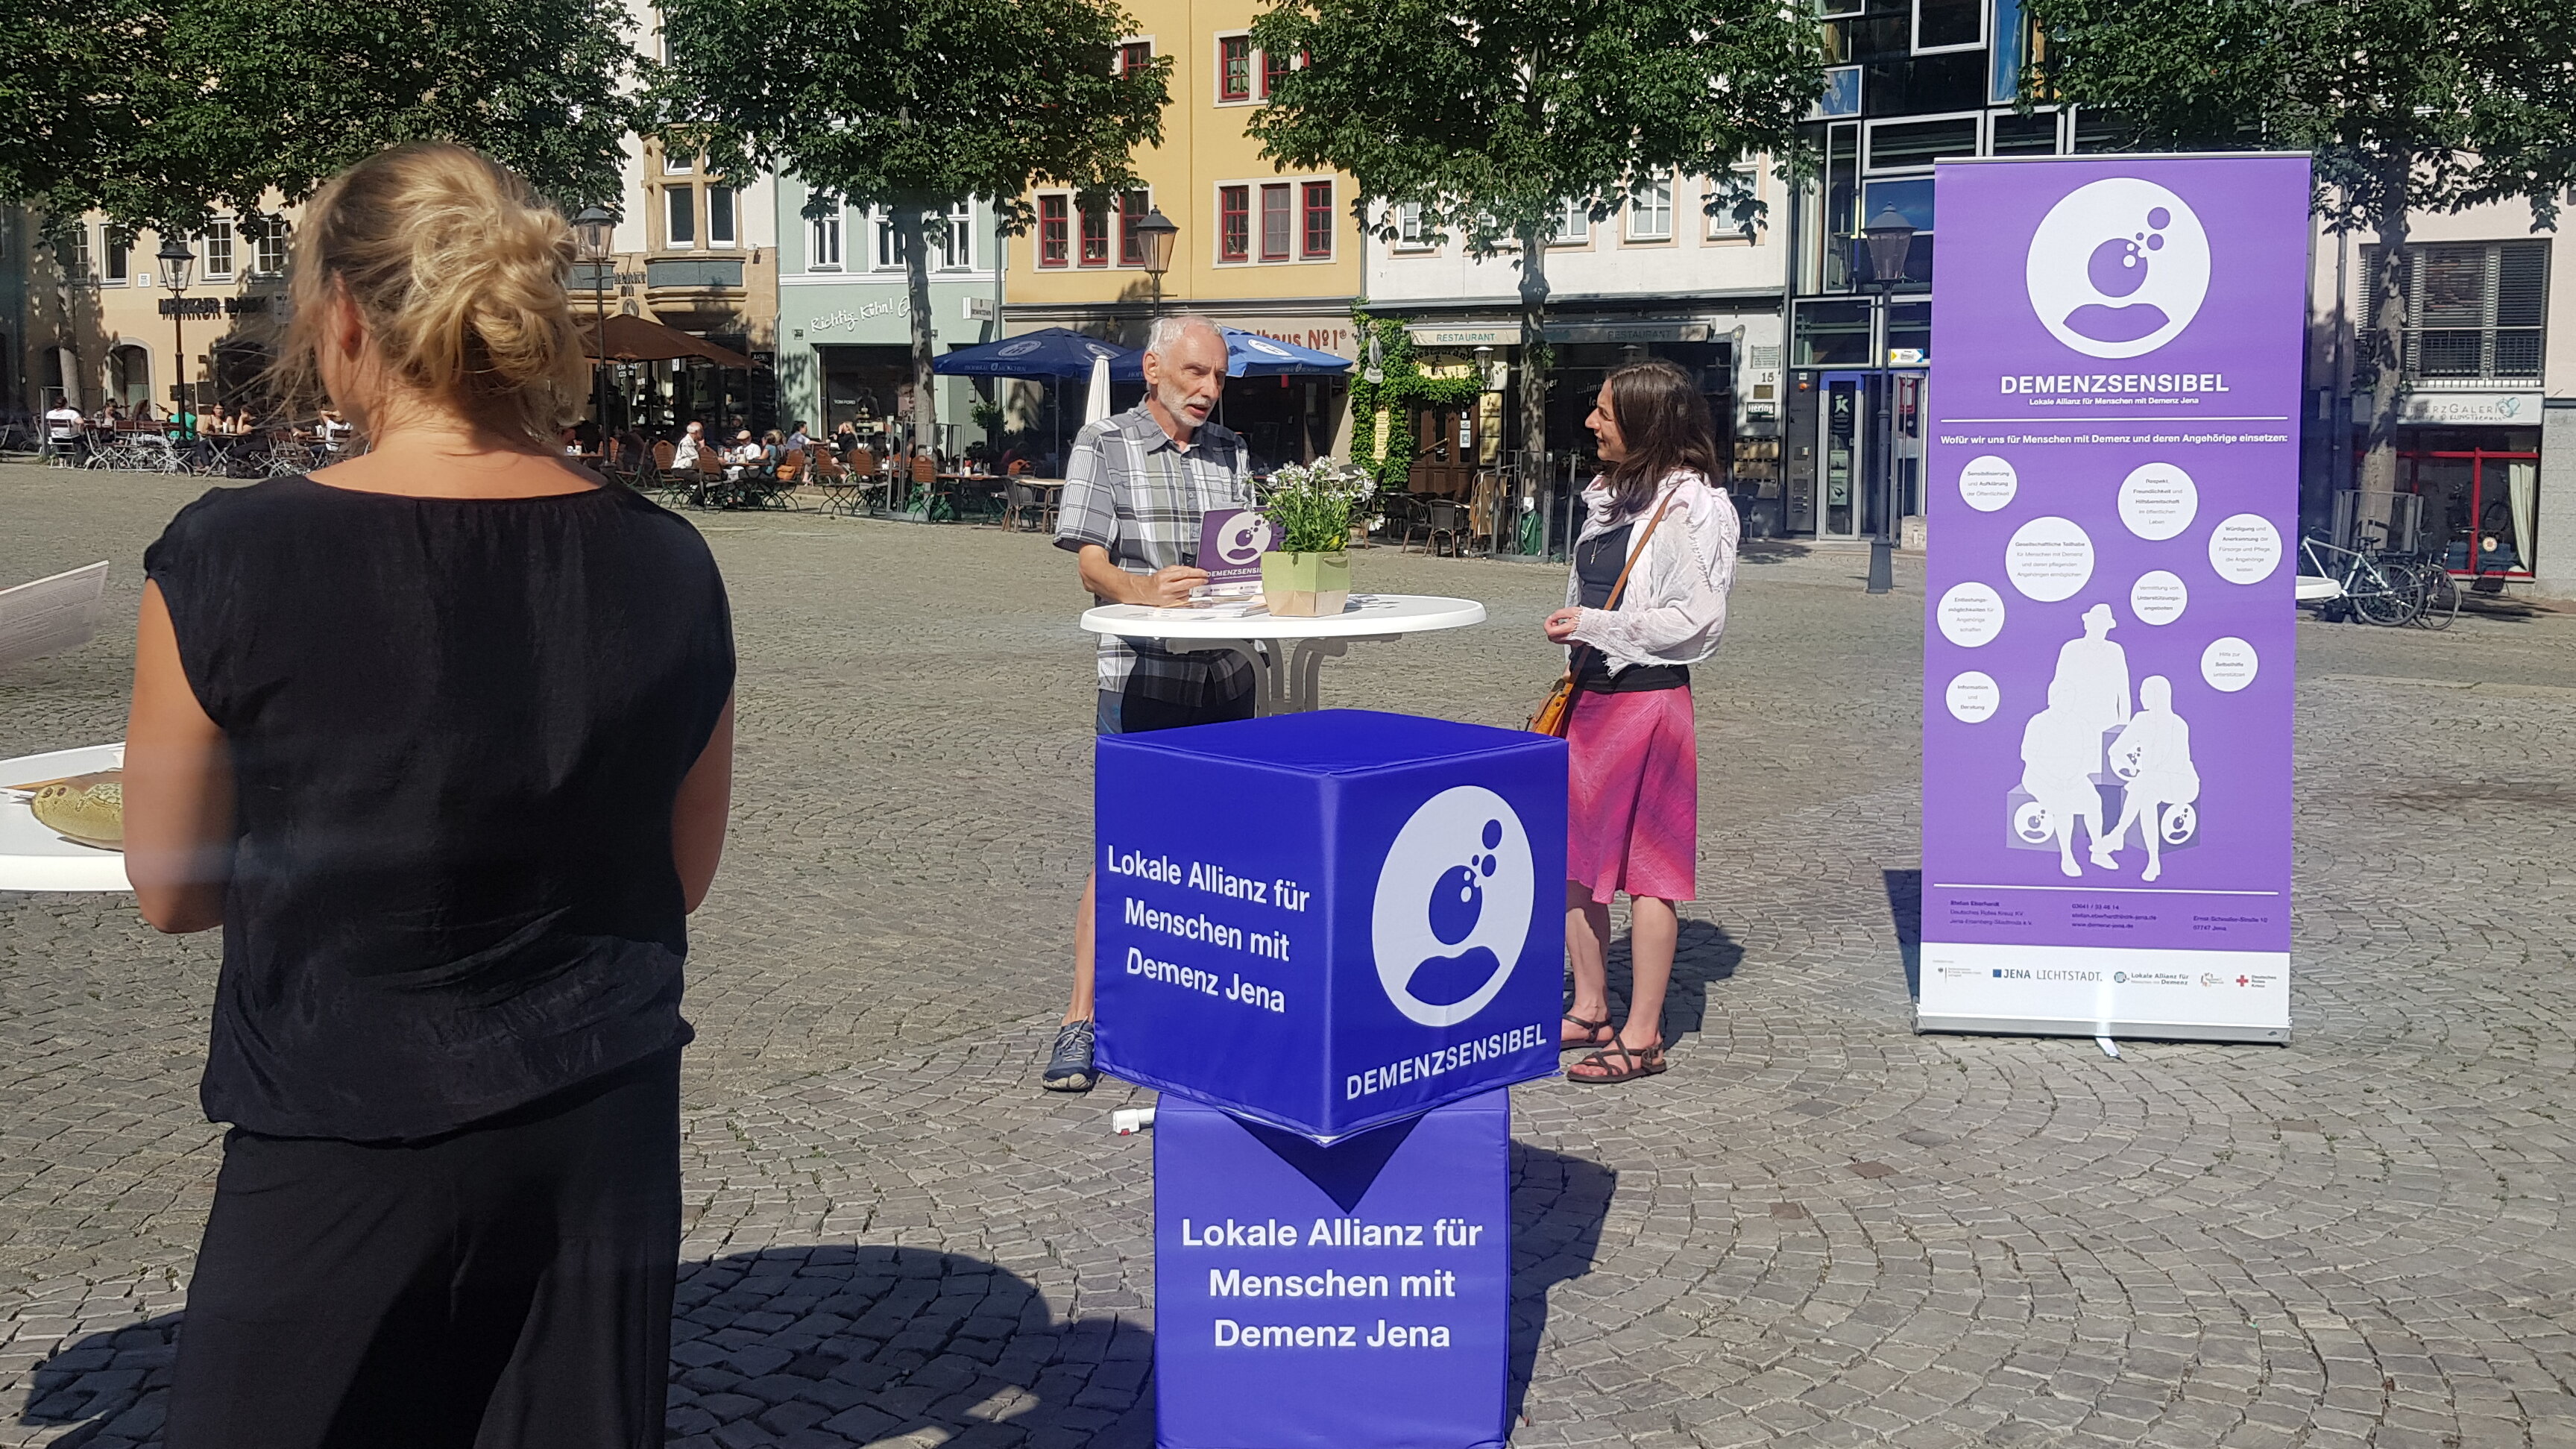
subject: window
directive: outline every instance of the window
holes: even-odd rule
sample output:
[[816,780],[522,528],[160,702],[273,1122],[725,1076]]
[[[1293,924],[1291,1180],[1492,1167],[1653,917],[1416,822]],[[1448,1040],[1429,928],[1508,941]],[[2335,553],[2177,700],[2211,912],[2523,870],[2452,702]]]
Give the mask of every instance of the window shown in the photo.
[[2054,111],[2028,115],[1997,113],[1991,119],[1990,154],[1997,156],[2054,155],[2058,148],[2059,114]]
[[255,236],[253,271],[256,276],[273,277],[283,274],[287,267],[289,234],[287,225],[282,219],[266,218],[258,221]]
[[928,239],[936,254],[936,264],[939,269],[953,271],[971,270],[973,266],[974,232],[972,204],[952,207],[944,217],[934,217],[927,223],[932,230]]
[[130,250],[128,245],[116,237],[111,230],[106,237],[104,282],[109,285],[123,285],[129,280],[129,266]]
[[1062,267],[1068,265],[1070,244],[1069,225],[1070,197],[1060,192],[1039,197],[1038,265],[1042,267]]
[[1547,241],[1548,245],[1584,245],[1589,243],[1591,221],[1588,204],[1580,201],[1569,201],[1561,204],[1553,218]]
[[844,268],[843,218],[837,211],[832,214],[810,219],[808,271],[839,271]]
[[1901,123],[1873,123],[1869,128],[1867,147],[1867,168],[1872,172],[1903,169],[1929,169],[1936,159],[1977,156],[1977,116],[1969,116]]
[[1291,68],[1290,57],[1270,55],[1264,51],[1263,56],[1261,96],[1265,99],[1276,93],[1281,79]]
[[689,175],[695,172],[697,163],[696,156],[665,152],[664,167],[665,174],[674,175]]
[[1135,228],[1150,211],[1150,198],[1146,192],[1140,190],[1126,193],[1118,201],[1119,266],[1144,266],[1146,259],[1142,238]]
[[874,224],[875,251],[874,268],[880,271],[900,270],[906,265],[890,214],[880,208],[871,212]]
[[1631,241],[1662,241],[1672,239],[1673,199],[1673,181],[1668,175],[1647,180],[1630,195],[1628,207],[1627,236]]
[[66,278],[73,281],[93,281],[92,258],[88,226],[82,224],[70,230],[57,250],[61,269]]
[[1261,186],[1262,222],[1261,255],[1263,261],[1285,261],[1291,256],[1292,230],[1292,187],[1285,183],[1274,183]]
[[666,244],[673,249],[690,248],[696,244],[694,189],[685,185],[665,188],[666,218]]
[[[2545,239],[2411,246],[2399,265],[2407,318],[2398,349],[2403,375],[2409,379],[2456,379],[2536,382],[2541,378],[2549,243]],[[2366,319],[2372,311],[2371,279],[2376,275],[2380,247],[2364,246],[2357,309]],[[2378,332],[2371,328],[2364,348],[2375,351]]]
[[1095,208],[1085,208],[1081,215],[1081,247],[1080,266],[1106,266],[1109,261],[1109,218],[1106,212]]
[[1424,211],[1421,203],[1402,203],[1396,209],[1397,246],[1409,248],[1426,248],[1430,246],[1429,230],[1424,221]]
[[1218,92],[1220,102],[1251,100],[1252,96],[1253,74],[1253,52],[1249,36],[1238,35],[1220,38],[1220,70]]
[[230,218],[219,218],[210,222],[204,234],[204,275],[207,280],[227,280],[233,277],[235,269],[234,224]]
[[1119,73],[1130,75],[1141,73],[1150,65],[1153,55],[1152,41],[1132,41],[1123,44],[1119,49],[1118,66]]
[[1734,163],[1725,178],[1713,178],[1708,182],[1710,200],[1716,204],[1716,211],[1706,213],[1706,238],[1713,241],[1758,243],[1762,226],[1761,213],[1739,219],[1736,208],[1739,202],[1763,199],[1765,163],[1759,159]]
[[734,188],[723,186],[710,186],[707,190],[707,220],[708,242],[711,247],[733,247],[737,245],[736,212],[738,194]]
[[1913,25],[1912,50],[1915,54],[1982,47],[1984,41],[1985,0],[1913,0]]
[[1220,260],[1232,262],[1250,261],[1250,187],[1246,185],[1221,186],[1219,195],[1220,233]]
[[1329,181],[1310,181],[1302,184],[1302,224],[1301,253],[1307,259],[1329,258],[1332,254],[1334,234],[1333,184]]

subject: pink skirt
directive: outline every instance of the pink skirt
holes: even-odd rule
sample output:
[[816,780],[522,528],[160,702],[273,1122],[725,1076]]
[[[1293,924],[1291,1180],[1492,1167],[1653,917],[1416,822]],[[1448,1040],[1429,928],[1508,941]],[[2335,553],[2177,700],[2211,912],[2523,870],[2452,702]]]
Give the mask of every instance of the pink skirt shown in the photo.
[[1595,900],[1607,904],[1623,889],[1632,896],[1679,901],[1694,899],[1698,825],[1696,739],[1690,690],[1679,688],[1639,692],[1578,694],[1569,725],[1568,878],[1589,888]]

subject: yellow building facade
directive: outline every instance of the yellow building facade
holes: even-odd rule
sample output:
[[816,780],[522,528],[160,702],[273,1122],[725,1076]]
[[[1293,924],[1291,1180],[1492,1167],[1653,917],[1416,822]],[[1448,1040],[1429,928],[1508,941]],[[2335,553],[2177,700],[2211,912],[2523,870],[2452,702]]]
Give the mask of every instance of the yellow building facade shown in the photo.
[[[1155,310],[1155,286],[1132,226],[1155,208],[1178,227],[1171,264],[1160,285],[1162,312],[1199,311],[1224,324],[1350,358],[1358,355],[1349,309],[1361,286],[1363,259],[1350,178],[1332,171],[1285,171],[1267,160],[1244,126],[1265,103],[1277,62],[1262,54],[1249,35],[1259,0],[1127,0],[1138,29],[1127,38],[1119,64],[1170,57],[1163,142],[1132,157],[1144,189],[1116,207],[1085,214],[1069,190],[1041,188],[1028,198],[1038,218],[1028,233],[1010,238],[1003,314],[1007,334],[1059,325],[1139,346]],[[1347,446],[1345,387],[1338,379],[1243,378],[1226,390],[1224,421],[1245,433],[1260,461],[1293,461]]]

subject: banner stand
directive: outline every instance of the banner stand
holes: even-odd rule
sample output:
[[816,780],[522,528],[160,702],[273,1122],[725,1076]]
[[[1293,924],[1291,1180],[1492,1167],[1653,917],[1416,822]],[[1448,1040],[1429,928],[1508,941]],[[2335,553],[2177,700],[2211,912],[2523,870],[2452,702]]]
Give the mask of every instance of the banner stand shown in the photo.
[[2121,155],[1939,162],[1934,266],[1945,298],[1934,319],[1924,483],[1929,543],[1925,632],[1922,919],[1917,1030],[2280,1043],[2289,1040],[2292,737],[2298,457],[2311,231],[2307,156]]

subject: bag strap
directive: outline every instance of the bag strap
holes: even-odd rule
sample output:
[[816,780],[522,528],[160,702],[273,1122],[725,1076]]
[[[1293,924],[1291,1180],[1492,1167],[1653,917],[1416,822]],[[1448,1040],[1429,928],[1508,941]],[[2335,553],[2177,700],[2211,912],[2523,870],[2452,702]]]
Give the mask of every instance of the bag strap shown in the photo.
[[[1604,607],[1604,611],[1615,611],[1624,593],[1624,586],[1655,532],[1669,511],[1673,498],[1667,491],[1647,529],[1637,537]],[[1566,679],[1570,681],[1577,676],[1582,656],[1570,651]],[[1572,647],[1574,651],[1591,647],[1578,641]]]

